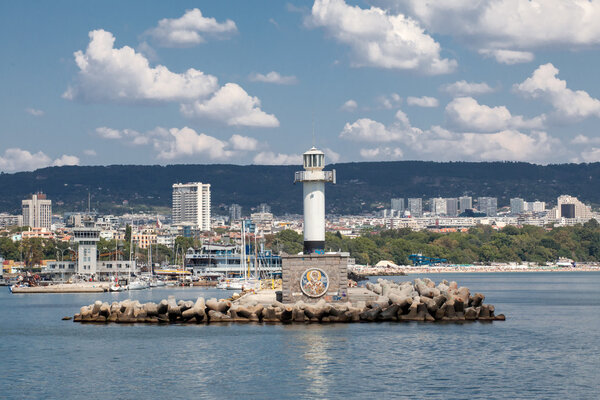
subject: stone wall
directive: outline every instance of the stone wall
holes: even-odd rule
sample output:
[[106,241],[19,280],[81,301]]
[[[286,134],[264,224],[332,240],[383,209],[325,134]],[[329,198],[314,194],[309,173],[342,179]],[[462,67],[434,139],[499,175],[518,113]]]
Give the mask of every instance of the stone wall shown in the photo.
[[[294,255],[282,256],[282,297],[283,303],[294,303],[300,300],[306,303],[315,303],[322,299],[328,302],[345,302],[348,300],[347,295],[347,273],[348,257],[340,254],[311,254],[309,255]],[[300,285],[300,279],[304,272],[310,268],[317,268],[322,270],[327,274],[329,282],[327,291],[323,296],[315,298],[305,295],[302,291]]]

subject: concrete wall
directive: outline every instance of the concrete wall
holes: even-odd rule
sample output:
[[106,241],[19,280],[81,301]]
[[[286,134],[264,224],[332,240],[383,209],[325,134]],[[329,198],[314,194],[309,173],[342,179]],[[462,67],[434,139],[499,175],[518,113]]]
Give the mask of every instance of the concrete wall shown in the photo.
[[[282,287],[283,303],[293,303],[299,300],[309,303],[315,303],[321,299],[331,302],[347,302],[347,273],[348,257],[337,254],[311,254],[309,255],[298,255],[282,256],[282,279],[283,283]],[[305,295],[302,291],[300,285],[300,280],[303,273],[310,268],[318,268],[324,271],[328,275],[329,283],[327,292],[322,296],[318,298],[313,298]]]

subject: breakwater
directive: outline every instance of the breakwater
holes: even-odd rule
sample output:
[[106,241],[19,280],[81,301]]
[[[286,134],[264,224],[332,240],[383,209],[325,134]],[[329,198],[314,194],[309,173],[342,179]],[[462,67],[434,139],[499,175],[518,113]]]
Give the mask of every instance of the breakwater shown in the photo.
[[398,283],[389,280],[379,279],[377,283],[366,283],[360,298],[349,296],[349,301],[342,303],[328,303],[322,299],[314,303],[297,302],[292,304],[284,304],[275,300],[274,292],[268,293],[246,294],[234,299],[205,299],[201,297],[194,301],[177,300],[172,296],[157,303],[142,303],[128,299],[120,302],[109,303],[98,301],[90,305],[81,307],[80,312],[73,317],[74,322],[117,323],[148,323],[153,324],[238,322],[303,323],[360,322],[394,321],[453,322],[506,320],[503,314],[496,315],[494,305],[484,304],[485,295],[478,293],[471,294],[467,287],[459,287],[456,282],[442,281],[437,285],[428,278]]

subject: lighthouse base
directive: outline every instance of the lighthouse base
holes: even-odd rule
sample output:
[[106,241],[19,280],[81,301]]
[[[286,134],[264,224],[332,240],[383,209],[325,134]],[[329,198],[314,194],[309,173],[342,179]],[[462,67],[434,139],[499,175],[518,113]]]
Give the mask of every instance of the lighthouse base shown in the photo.
[[303,253],[309,255],[315,253],[320,254],[324,253],[325,241],[306,241],[305,239],[304,244]]
[[306,303],[315,303],[322,299],[328,302],[348,302],[347,281],[348,253],[322,254],[282,255],[282,303],[294,303],[301,300]]

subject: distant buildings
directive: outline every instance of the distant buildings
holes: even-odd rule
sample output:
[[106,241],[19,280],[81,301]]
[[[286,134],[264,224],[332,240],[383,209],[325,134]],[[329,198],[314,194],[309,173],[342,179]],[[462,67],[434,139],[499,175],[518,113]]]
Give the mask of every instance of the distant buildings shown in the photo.
[[456,198],[447,198],[446,201],[446,215],[451,217],[458,216],[459,212],[459,200]]
[[423,208],[422,199],[420,198],[408,198],[408,210],[410,213],[412,217],[421,217],[423,214]]
[[392,213],[396,212],[396,215],[401,215],[404,213],[405,209],[405,203],[404,198],[392,198],[391,201],[391,207]]
[[472,201],[472,197],[468,196],[461,196],[463,197],[459,197],[459,214],[461,214],[467,210],[473,208]]
[[230,223],[240,220],[242,215],[242,209],[241,205],[233,203],[229,208]]
[[269,204],[265,203],[262,203],[257,206],[256,212],[261,213],[271,213],[271,208]]
[[431,201],[431,211],[433,215],[439,216],[446,215],[446,199],[442,198],[432,198]]
[[537,213],[545,211],[545,202],[538,201],[530,202],[525,201],[521,198],[510,198],[510,204],[511,214],[516,215],[521,214],[526,212],[530,212]]
[[520,214],[527,210],[525,208],[525,204],[526,202],[521,198],[511,198],[510,201],[510,210],[511,214],[515,215]]
[[52,204],[51,200],[47,199],[45,194],[41,193],[37,193],[32,195],[30,199],[22,200],[22,219],[23,226],[29,226],[33,228],[44,228],[47,230],[51,230],[52,218]]
[[210,184],[204,184],[200,182],[195,182],[186,184],[178,183],[172,185],[173,190],[172,197],[172,220],[174,224],[190,224],[203,231],[210,231],[211,205],[211,201]]
[[533,202],[525,202],[524,207],[525,207],[525,211],[538,212],[544,212],[546,209],[546,203],[544,202],[539,201],[535,201]]
[[22,226],[23,224],[23,216],[21,215],[13,215],[5,213],[0,213],[0,228],[3,228],[11,226]]
[[592,212],[590,207],[586,205],[581,202],[575,197],[570,196],[566,195],[558,196],[557,203],[557,207],[551,210],[551,214],[557,218],[588,220],[593,217]]
[[497,214],[497,198],[493,197],[479,197],[478,200],[478,210],[483,213],[487,216],[496,216]]

